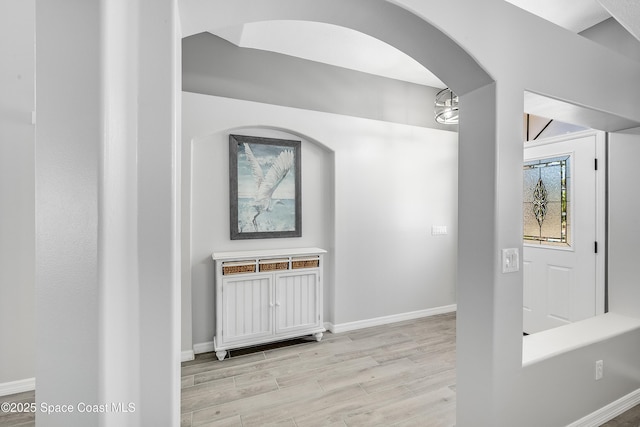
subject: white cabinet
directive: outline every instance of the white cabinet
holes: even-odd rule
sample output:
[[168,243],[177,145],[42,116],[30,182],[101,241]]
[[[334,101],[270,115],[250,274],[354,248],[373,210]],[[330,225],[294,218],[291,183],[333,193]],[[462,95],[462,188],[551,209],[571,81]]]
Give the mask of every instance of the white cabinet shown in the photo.
[[326,251],[316,248],[301,249],[233,252],[217,252],[212,255],[216,271],[216,335],[214,339],[214,347],[218,359],[222,360],[230,349],[254,345],[312,334],[319,341],[325,331],[323,324],[322,281],[323,255]]

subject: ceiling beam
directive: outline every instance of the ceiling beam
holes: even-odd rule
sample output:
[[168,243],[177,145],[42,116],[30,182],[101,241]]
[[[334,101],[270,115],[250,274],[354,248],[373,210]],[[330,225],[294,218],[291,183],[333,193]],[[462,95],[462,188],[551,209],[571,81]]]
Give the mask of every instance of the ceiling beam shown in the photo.
[[612,132],[639,127],[640,125],[637,121],[615,115],[607,112],[601,111],[567,102],[531,92],[525,90],[524,99],[524,112],[528,114],[554,119],[562,122],[585,127]]
[[636,0],[597,0],[622,26],[637,39],[640,41],[640,3]]

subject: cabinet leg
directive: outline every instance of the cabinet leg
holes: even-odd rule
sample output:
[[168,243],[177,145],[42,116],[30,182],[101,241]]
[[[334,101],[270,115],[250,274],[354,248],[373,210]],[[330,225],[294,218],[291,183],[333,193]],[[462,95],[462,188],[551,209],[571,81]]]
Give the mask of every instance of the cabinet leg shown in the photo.
[[317,332],[319,333],[315,333],[314,336],[317,342],[321,341],[322,337],[323,337],[323,333],[321,332]]
[[223,350],[221,351],[217,351],[216,354],[217,358],[221,361],[226,357],[227,353],[227,351]]

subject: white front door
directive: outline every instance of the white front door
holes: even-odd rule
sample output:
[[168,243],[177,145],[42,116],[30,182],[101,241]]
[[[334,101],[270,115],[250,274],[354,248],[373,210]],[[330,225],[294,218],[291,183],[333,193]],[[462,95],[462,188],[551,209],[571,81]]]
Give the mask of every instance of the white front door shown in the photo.
[[545,140],[525,143],[524,156],[524,186],[523,205],[524,227],[523,268],[524,282],[523,311],[523,328],[525,333],[534,333],[588,318],[604,313],[604,164],[604,133],[592,131]]

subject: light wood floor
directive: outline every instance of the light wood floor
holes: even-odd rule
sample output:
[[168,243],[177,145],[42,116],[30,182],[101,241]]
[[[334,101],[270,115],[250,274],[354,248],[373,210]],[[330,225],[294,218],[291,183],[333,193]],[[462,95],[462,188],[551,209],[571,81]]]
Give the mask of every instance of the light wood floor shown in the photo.
[[[232,358],[219,362],[213,353],[198,355],[195,361],[182,363],[182,427],[197,426],[316,426],[455,426],[455,313],[428,318],[333,335],[328,332],[321,342],[298,340],[283,347],[232,352]],[[603,427],[640,427],[640,405],[606,423]],[[35,426],[32,414],[0,414],[0,426]],[[0,397],[0,402],[35,402],[34,391]]]
[[183,365],[182,426],[319,426],[455,426],[455,314],[448,314],[334,335],[327,333],[321,342],[306,342],[291,346],[232,357],[220,362],[211,353]]

